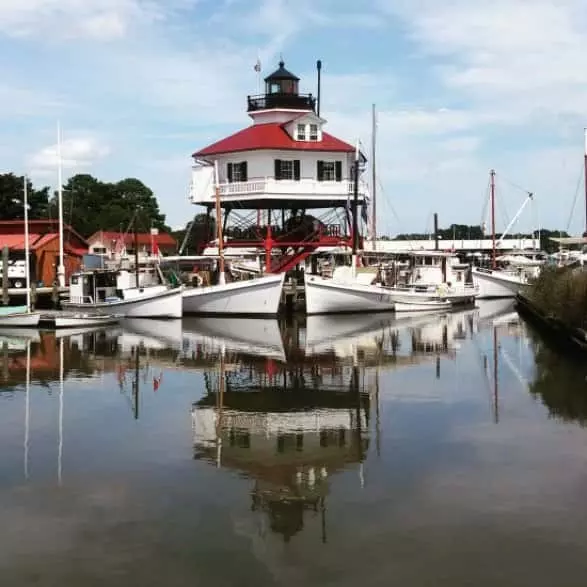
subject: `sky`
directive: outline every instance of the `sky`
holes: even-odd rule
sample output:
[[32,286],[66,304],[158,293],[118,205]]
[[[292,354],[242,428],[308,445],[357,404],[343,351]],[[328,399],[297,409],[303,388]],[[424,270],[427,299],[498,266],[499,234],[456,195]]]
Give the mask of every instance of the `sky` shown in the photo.
[[301,77],[301,91],[316,93],[316,59],[323,60],[321,114],[327,121],[326,131],[350,142],[361,140],[370,157],[371,107],[377,105],[378,231],[383,234],[430,230],[434,211],[439,213],[441,227],[453,223],[478,224],[486,220],[489,169],[496,169],[497,229],[504,229],[531,192],[535,195],[513,229],[522,231],[540,227],[582,232],[585,221],[583,183],[584,128],[587,124],[587,4],[582,0],[365,0],[360,3],[348,0],[0,0],[0,172],[30,173],[36,184],[56,186],[56,125],[60,120],[65,178],[76,173],[90,173],[108,182],[135,176],[152,188],[171,227],[183,226],[199,210],[187,201],[192,152],[247,126],[246,95],[257,93],[258,82],[254,67],[259,56],[264,77],[275,70],[281,54],[288,68]]

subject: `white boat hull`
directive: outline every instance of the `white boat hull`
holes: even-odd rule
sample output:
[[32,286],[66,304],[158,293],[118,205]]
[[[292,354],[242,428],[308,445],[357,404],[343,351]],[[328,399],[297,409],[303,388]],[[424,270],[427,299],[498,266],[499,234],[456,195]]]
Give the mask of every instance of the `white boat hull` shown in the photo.
[[133,296],[123,300],[91,303],[84,303],[67,301],[62,304],[65,309],[92,315],[114,314],[121,317],[134,318],[182,318],[182,288],[167,289],[163,291],[156,289],[152,294],[147,288],[141,295]]
[[395,301],[395,312],[444,312],[449,311],[452,307],[451,301],[445,300],[419,300],[411,299],[413,300],[401,301]]
[[0,328],[5,327],[13,328],[14,327],[37,327],[40,320],[40,312],[25,312],[21,313],[16,313],[0,315]]
[[473,284],[479,288],[478,299],[499,298],[514,298],[527,283],[523,278],[514,275],[510,275],[498,270],[491,270],[474,267],[472,271]]
[[119,317],[106,315],[105,316],[95,315],[85,314],[61,315],[55,315],[53,320],[55,328],[96,328],[113,324],[115,324],[119,321]]
[[338,283],[332,280],[316,276],[306,276],[305,283],[306,314],[348,313],[394,311],[393,301],[386,288],[376,285],[366,285],[354,283]]
[[183,310],[184,314],[225,315],[247,315],[274,316],[278,313],[285,274],[278,274],[252,279],[183,290]]

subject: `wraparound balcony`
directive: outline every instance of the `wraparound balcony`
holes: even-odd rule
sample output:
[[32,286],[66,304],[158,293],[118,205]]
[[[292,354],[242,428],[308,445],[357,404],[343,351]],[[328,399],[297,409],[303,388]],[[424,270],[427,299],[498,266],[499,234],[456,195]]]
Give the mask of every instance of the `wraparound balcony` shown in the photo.
[[[272,178],[253,178],[245,182],[220,183],[219,190],[221,203],[227,205],[240,203],[246,207],[248,203],[252,207],[270,207],[272,202],[279,207],[324,207],[345,206],[353,195],[354,183],[348,180],[338,181],[318,181],[314,179],[288,180],[276,180]],[[215,196],[213,190],[205,194],[193,184],[197,177],[193,177],[190,195],[193,204],[208,205],[215,203]],[[359,200],[363,201],[368,195],[366,183],[359,182]]]

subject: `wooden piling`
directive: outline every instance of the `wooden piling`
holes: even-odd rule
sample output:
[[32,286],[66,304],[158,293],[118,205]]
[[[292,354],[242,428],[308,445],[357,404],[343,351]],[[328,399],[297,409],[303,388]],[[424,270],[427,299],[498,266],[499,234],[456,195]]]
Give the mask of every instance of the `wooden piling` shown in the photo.
[[2,250],[2,301],[3,305],[8,305],[9,303],[8,289],[9,287],[8,270],[9,264],[9,248],[5,245]]

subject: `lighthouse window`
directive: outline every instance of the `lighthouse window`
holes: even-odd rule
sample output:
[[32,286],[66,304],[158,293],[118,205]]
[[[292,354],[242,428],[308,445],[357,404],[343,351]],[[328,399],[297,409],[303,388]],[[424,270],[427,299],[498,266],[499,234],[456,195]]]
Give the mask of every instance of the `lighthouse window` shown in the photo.
[[318,125],[316,124],[310,124],[309,140],[312,141],[317,141],[318,139]]
[[247,162],[233,163],[227,163],[227,180],[229,183],[240,182],[247,182]]
[[342,161],[317,161],[317,177],[318,181],[342,181]]
[[306,125],[304,124],[298,124],[297,127],[297,140],[304,141],[306,140]]
[[281,179],[292,180],[294,177],[293,160],[281,160]]

